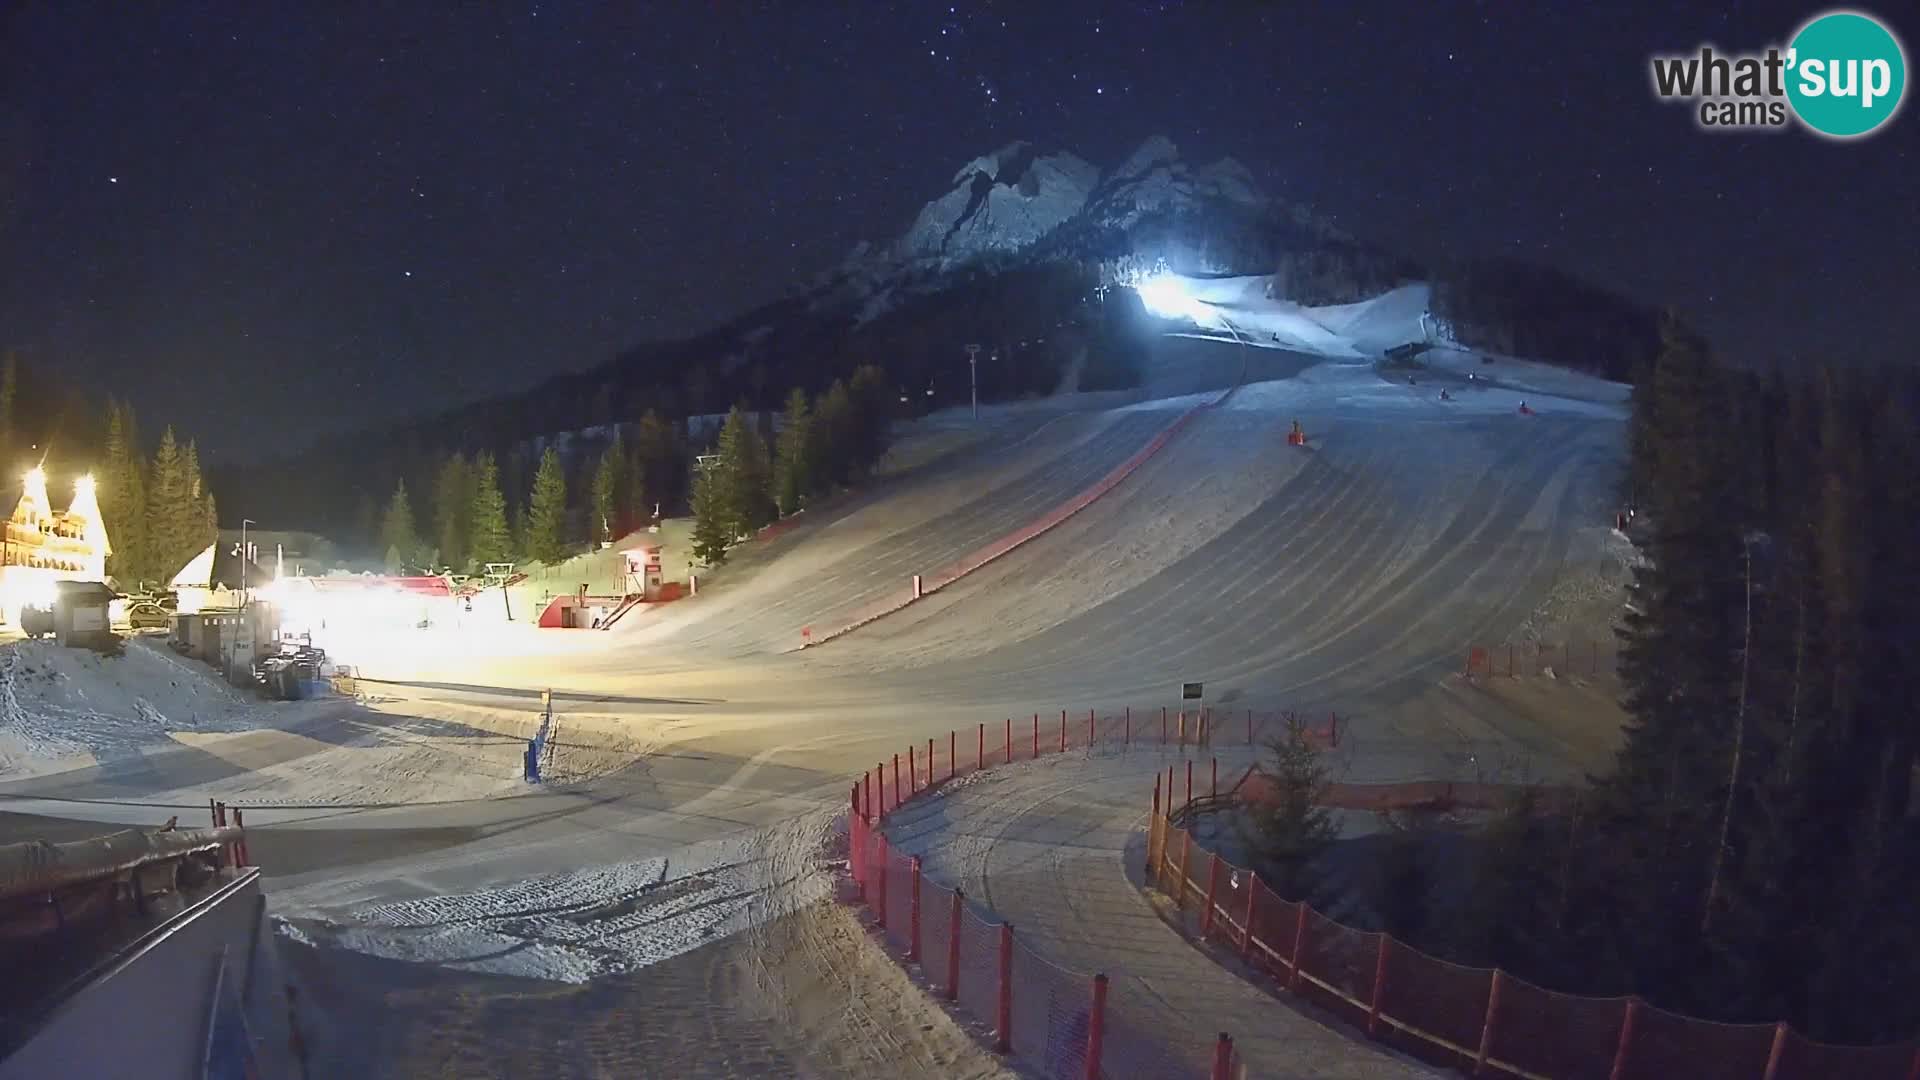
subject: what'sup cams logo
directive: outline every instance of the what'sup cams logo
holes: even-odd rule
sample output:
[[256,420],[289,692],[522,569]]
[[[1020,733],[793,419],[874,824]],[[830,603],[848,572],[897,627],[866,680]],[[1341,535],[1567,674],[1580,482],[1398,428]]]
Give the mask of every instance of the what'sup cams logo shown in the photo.
[[1795,120],[1813,133],[1838,140],[1865,136],[1883,128],[1900,109],[1906,87],[1907,64],[1902,45],[1888,26],[1871,16],[1851,11],[1832,11],[1805,22],[1785,48],[1776,45],[1754,54],[1724,54],[1704,45],[1694,54],[1653,56],[1650,62],[1653,90],[1660,100],[1691,102],[1697,125],[1710,130],[1782,128]]

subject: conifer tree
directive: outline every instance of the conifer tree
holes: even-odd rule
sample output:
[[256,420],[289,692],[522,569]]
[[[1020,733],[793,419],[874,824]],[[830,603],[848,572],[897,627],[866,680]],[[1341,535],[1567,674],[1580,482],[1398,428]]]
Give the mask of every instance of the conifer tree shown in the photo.
[[385,552],[386,570],[390,573],[399,573],[413,568],[417,562],[420,545],[410,498],[403,478],[398,482],[384,514],[380,534],[380,543]]
[[471,466],[462,454],[455,452],[448,455],[437,473],[433,498],[434,531],[441,562],[456,569],[465,569],[469,563],[475,491],[475,480]]
[[204,543],[195,546],[195,538],[200,533],[199,511],[192,496],[184,452],[170,426],[164,429],[152,466],[147,516],[154,575],[162,581],[168,580],[205,547]]
[[837,379],[816,403],[812,428],[814,450],[813,491],[823,493],[849,480],[852,470],[851,455],[856,442],[852,402],[845,384]]
[[629,494],[628,455],[623,441],[617,430],[603,451],[592,480],[591,503],[591,537],[596,545],[618,539],[631,524]]
[[1249,806],[1245,819],[1247,840],[1275,892],[1287,900],[1310,900],[1318,882],[1313,862],[1338,835],[1339,827],[1323,804],[1328,781],[1325,766],[1304,725],[1296,720],[1289,723],[1287,732],[1269,745],[1269,760],[1261,765],[1273,787],[1272,798]]
[[470,548],[471,558],[478,570],[488,563],[503,563],[513,561],[511,536],[505,500],[502,492],[497,464],[492,453],[483,451],[476,456],[473,468],[473,494]]
[[562,464],[556,447],[548,446],[544,452],[533,483],[526,518],[526,549],[530,559],[551,565],[564,560],[568,554],[566,523],[566,486]]
[[735,536],[731,514],[718,490],[716,479],[717,467],[696,467],[692,482],[692,509],[694,520],[692,546],[694,557],[707,566],[717,566],[725,561],[727,548]]
[[777,508],[783,516],[797,512],[812,489],[812,451],[811,426],[813,422],[808,397],[804,390],[796,388],[787,397],[783,426],[778,436],[774,469],[774,496]]

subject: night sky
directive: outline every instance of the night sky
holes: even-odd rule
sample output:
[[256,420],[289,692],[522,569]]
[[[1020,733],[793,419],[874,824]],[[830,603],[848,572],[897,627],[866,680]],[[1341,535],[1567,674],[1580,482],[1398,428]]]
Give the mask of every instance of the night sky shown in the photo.
[[[0,346],[135,401],[149,427],[171,419],[221,455],[262,443],[282,449],[324,432],[524,386],[551,372],[592,366],[632,343],[699,330],[814,277],[861,240],[893,237],[969,158],[1020,137],[1112,167],[1147,134],[1167,133],[1192,161],[1234,154],[1276,195],[1313,204],[1351,231],[1420,257],[1509,252],[1557,265],[1649,301],[1678,304],[1729,354],[1919,358],[1920,116],[1911,100],[1889,128],[1861,143],[1829,143],[1799,131],[1709,135],[1650,93],[1646,57],[1711,43],[1739,51],[1785,40],[1816,5],[1677,14],[1675,5],[1357,4],[739,4],[645,4],[646,14],[605,15],[577,6],[470,6],[458,17],[366,5],[10,3],[0,15]],[[1920,18],[1893,22],[1914,62]]]

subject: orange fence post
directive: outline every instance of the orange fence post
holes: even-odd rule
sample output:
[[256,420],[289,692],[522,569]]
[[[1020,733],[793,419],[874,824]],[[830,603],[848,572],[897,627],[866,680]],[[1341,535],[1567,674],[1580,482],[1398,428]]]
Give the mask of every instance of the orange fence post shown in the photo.
[[927,773],[927,785],[929,789],[935,782],[935,740],[930,736],[927,757],[928,768]]
[[950,729],[949,764],[949,781],[953,780],[957,773],[957,732]]
[[1218,762],[1217,757],[1211,759],[1211,778],[1209,791],[1210,795],[1218,797]]
[[1011,742],[1011,719],[1009,716],[1006,720],[1005,759],[1004,763],[1011,763],[1012,759]]
[[1218,1033],[1210,1080],[1232,1080],[1231,1071],[1233,1054],[1231,1036],[1225,1031]]
[[1100,1080],[1105,1008],[1108,979],[1104,973],[1095,973],[1092,983],[1092,999],[1089,1017],[1088,1038],[1084,1076],[1086,1080]]
[[1089,724],[1088,747],[1091,748],[1095,744],[1097,736],[1096,729],[1095,710],[1090,708],[1089,711]]
[[1213,922],[1219,874],[1220,857],[1217,852],[1210,854],[1209,875],[1201,924],[1201,936],[1203,941],[1209,937]]
[[897,808],[900,803],[900,779],[899,756],[897,752],[892,757],[893,767],[893,794],[892,807]]
[[1484,1076],[1496,1028],[1499,1006],[1503,984],[1503,971],[1497,967],[1492,974],[1484,1021],[1474,1068],[1472,1075],[1476,1077]]
[[948,1001],[957,1000],[963,897],[961,889],[957,888],[952,893],[950,907],[945,996]]
[[1061,713],[1060,737],[1059,750],[1064,753],[1068,748],[1068,710],[1062,708]]
[[1192,773],[1193,763],[1190,758],[1186,763],[1186,803],[1190,804],[1193,799],[1193,790]]
[[915,762],[915,747],[910,744],[908,751],[908,795],[910,799],[917,790],[917,768]]
[[1775,1030],[1762,1080],[1777,1080],[1786,1045],[1789,1027],[1785,1021],[1776,1022]]
[[976,761],[976,772],[984,768],[984,722],[980,722],[978,727],[977,736]]
[[998,965],[999,983],[996,1039],[995,1050],[1000,1053],[1010,1053],[1010,1031],[1012,1007],[1012,935],[1013,927],[1011,923],[1002,923],[999,944]]
[[915,855],[910,857],[910,916],[907,961],[916,961],[920,959],[921,923],[921,856]]
[[1186,712],[1183,707],[1178,713],[1176,717],[1176,737],[1179,745],[1183,747],[1186,745]]
[[1032,726],[1032,757],[1037,759],[1039,742],[1038,719],[1038,713],[1033,715]]
[[1392,939],[1386,932],[1380,932],[1367,1027],[1368,1037],[1377,1037],[1387,971],[1388,958]]
[[1627,1080],[1627,1067],[1636,1021],[1642,1007],[1641,999],[1636,996],[1629,998],[1626,1004],[1619,1038],[1613,1063],[1610,1072],[1610,1080]]
[[1291,955],[1290,965],[1291,969],[1288,987],[1290,991],[1298,993],[1301,977],[1301,961],[1309,906],[1302,900],[1297,907],[1297,918]]

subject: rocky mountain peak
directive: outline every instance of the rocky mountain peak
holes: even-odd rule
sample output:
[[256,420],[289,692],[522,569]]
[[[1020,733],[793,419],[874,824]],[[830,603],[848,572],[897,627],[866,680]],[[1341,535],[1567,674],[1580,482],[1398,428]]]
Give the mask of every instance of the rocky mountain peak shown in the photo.
[[955,173],[948,191],[925,206],[891,252],[898,258],[909,260],[933,259],[952,264],[993,252],[1015,251],[1033,243],[1047,232],[1078,214],[1101,176],[1098,168],[1069,153],[1038,155],[1030,143],[1019,140],[969,162]]

